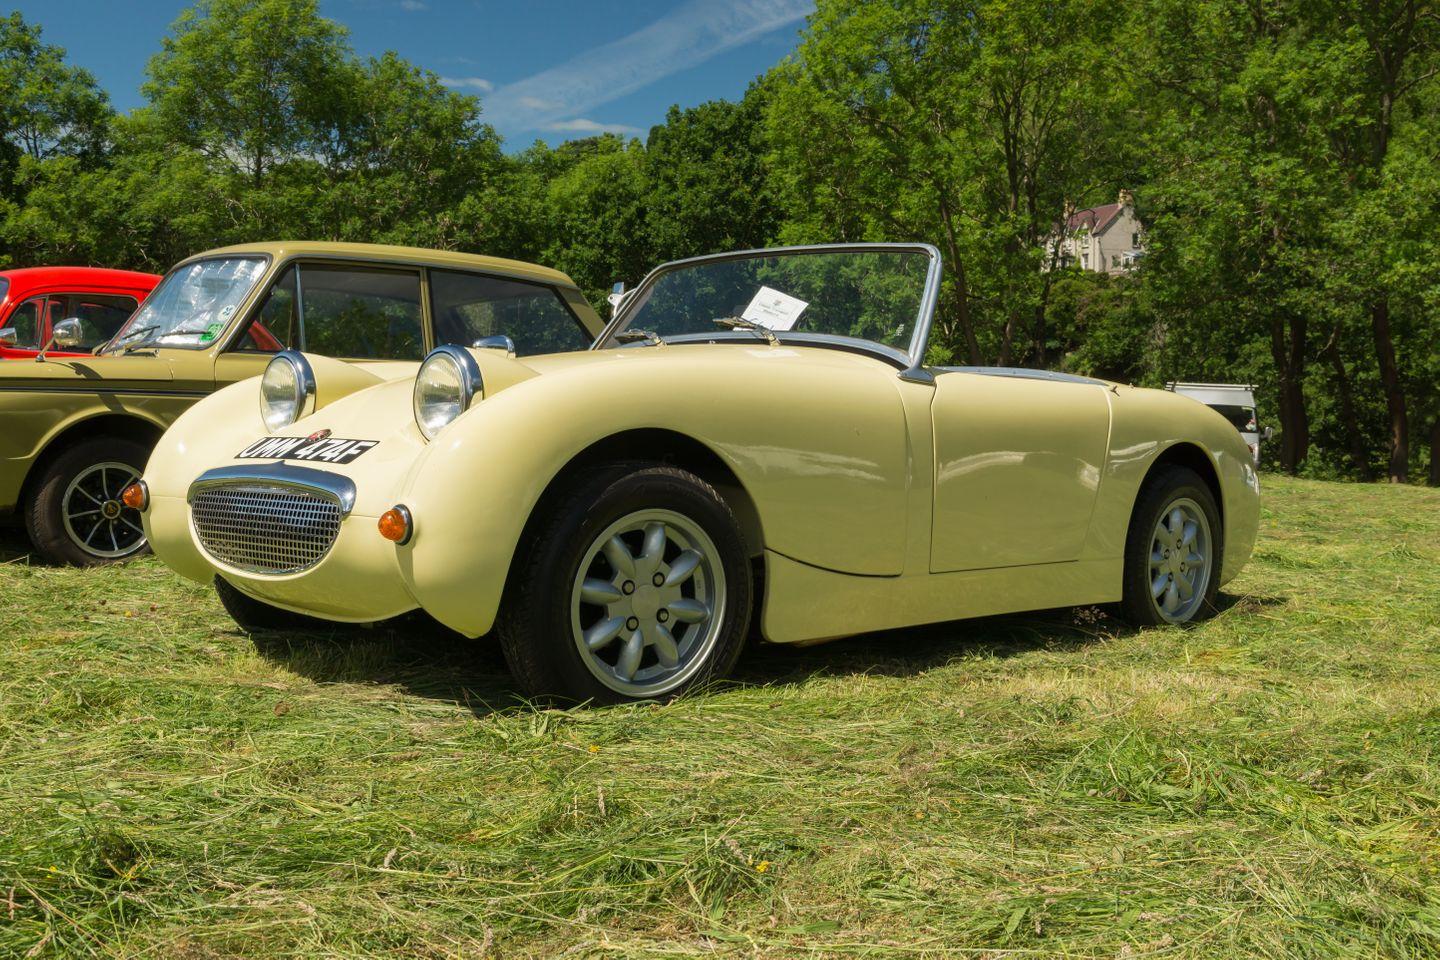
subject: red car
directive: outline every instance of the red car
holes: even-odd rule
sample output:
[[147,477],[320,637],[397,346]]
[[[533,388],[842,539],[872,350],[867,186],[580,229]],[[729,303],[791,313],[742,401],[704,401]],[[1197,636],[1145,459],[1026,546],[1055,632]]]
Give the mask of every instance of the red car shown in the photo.
[[56,348],[50,352],[58,356],[85,355],[110,339],[161,279],[160,275],[102,268],[76,267],[37,267],[0,271],[0,359],[31,358],[57,333],[56,327],[68,320],[78,321],[59,331]]

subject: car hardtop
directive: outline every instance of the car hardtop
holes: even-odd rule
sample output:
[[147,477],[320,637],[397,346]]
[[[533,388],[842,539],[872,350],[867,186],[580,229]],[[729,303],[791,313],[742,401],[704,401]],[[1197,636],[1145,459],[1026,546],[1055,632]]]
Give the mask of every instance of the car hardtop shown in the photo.
[[160,274],[109,268],[81,266],[36,266],[0,271],[0,279],[8,280],[10,284],[8,297],[13,298],[35,289],[60,285],[76,285],[84,288],[76,292],[97,291],[111,289],[130,291],[152,289],[161,279]]
[[294,259],[329,259],[439,268],[445,268],[502,275],[572,290],[580,289],[571,278],[558,270],[527,262],[477,254],[406,246],[349,242],[307,241],[274,241],[233,245],[204,251],[180,261],[171,270],[196,261],[227,256],[262,256],[275,261]]

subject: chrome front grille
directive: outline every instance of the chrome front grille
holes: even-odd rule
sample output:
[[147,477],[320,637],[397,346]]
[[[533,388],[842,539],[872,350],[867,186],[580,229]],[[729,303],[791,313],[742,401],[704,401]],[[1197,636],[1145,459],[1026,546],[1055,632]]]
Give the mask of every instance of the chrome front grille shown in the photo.
[[214,559],[239,570],[263,574],[283,574],[299,572],[317,564],[328,553],[337,538],[345,511],[339,499],[326,490],[257,481],[235,480],[205,484],[191,491],[190,500],[192,522],[201,545]]

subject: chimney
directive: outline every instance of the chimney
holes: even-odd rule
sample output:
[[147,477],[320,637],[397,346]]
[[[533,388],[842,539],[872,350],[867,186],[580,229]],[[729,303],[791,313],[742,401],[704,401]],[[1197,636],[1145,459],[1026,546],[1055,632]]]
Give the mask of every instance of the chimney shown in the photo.
[[1134,202],[1132,192],[1127,189],[1120,189],[1118,196],[1118,203],[1124,208],[1133,207]]

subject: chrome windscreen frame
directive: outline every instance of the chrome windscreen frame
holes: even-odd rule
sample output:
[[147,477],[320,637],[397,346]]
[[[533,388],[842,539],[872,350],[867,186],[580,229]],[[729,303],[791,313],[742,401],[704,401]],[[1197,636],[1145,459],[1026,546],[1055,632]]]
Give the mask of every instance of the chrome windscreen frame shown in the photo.
[[[803,245],[745,250],[690,258],[665,263],[652,270],[632,293],[626,295],[615,317],[604,327],[591,346],[592,350],[603,349],[615,334],[625,328],[636,311],[647,301],[649,292],[659,277],[667,273],[705,263],[818,253],[916,253],[928,257],[926,280],[908,351],[902,351],[875,342],[828,334],[776,332],[782,343],[823,346],[872,354],[896,365],[902,378],[919,382],[933,382],[933,375],[923,366],[939,296],[943,267],[941,254],[934,245],[923,243],[890,243],[886,242]],[[749,338],[747,334],[740,332],[666,338],[672,342],[682,342],[688,339],[704,340]]]

